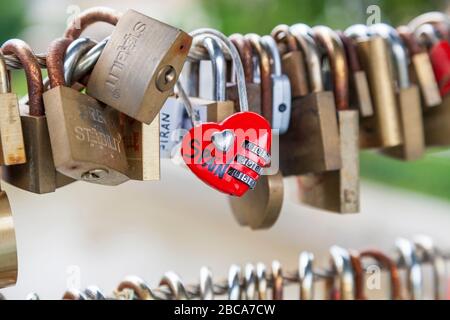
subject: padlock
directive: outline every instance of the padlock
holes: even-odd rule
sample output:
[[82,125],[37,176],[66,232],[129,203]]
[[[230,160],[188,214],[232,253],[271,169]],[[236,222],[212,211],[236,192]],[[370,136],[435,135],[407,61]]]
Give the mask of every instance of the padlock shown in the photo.
[[317,45],[324,53],[322,61],[329,61],[331,81],[337,110],[337,119],[339,128],[341,160],[342,166],[339,170],[329,171],[321,173],[311,173],[304,176],[298,176],[297,180],[299,188],[299,198],[302,203],[315,207],[339,213],[358,213],[360,208],[359,197],[360,192],[359,179],[359,132],[358,111],[349,109],[349,69],[343,44],[336,32],[325,26],[316,26],[313,30]]
[[324,91],[324,86],[322,76],[320,56],[309,27],[305,25],[299,24],[291,27],[290,31],[296,39],[305,57],[311,91],[308,95],[293,100],[291,119],[289,130],[285,135],[280,136],[280,168],[284,176],[291,176],[328,171],[341,169],[340,138],[336,114],[336,108],[332,91]]
[[292,97],[297,98],[302,97],[308,94],[309,90],[304,56],[302,51],[298,47],[297,41],[289,31],[289,26],[282,24],[274,28],[271,33],[272,36],[277,42],[280,48],[283,43],[285,46],[285,50],[283,50],[282,59],[282,72],[288,76],[291,86]]
[[[150,124],[158,114],[164,103],[170,94],[180,74],[190,48],[192,39],[189,35],[182,31],[166,24],[146,16],[133,10],[129,10],[119,18],[117,24],[90,77],[87,88],[88,94],[121,112],[143,123]],[[81,28],[87,25],[97,18],[102,19],[100,14],[96,16],[94,12],[90,15],[82,15],[78,18]],[[147,71],[143,72],[143,65]],[[82,34],[79,30],[76,35]]]
[[355,45],[351,39],[342,32],[337,32],[344,46],[348,63],[350,74],[350,106],[357,106],[361,117],[370,117],[374,115],[373,105],[366,73],[361,66]]
[[22,164],[26,162],[25,148],[23,138],[22,127],[20,119],[19,106],[17,95],[11,92],[10,80],[7,68],[2,54],[0,52],[0,108],[4,110],[0,116],[0,165],[13,165]]
[[[256,113],[261,114],[261,87],[259,83],[254,82],[254,67],[253,60],[252,49],[251,45],[247,39],[245,39],[243,35],[239,34],[234,34],[230,36],[230,39],[237,49],[239,53],[244,69],[246,82],[246,87],[249,104],[249,110]],[[236,83],[227,83],[226,93],[228,99],[234,102],[236,111],[239,109],[239,103],[237,85]]]
[[[195,45],[199,45],[206,49],[210,58],[212,66],[213,86],[213,100],[191,97],[190,100],[200,122],[220,122],[222,121],[235,112],[235,106],[232,100],[227,100],[226,93],[226,82],[227,66],[224,54],[221,47],[216,39],[207,36],[202,38],[198,44],[195,40]],[[199,71],[201,70],[192,70],[192,72]]]
[[17,247],[14,224],[11,207],[7,195],[5,191],[0,191],[0,268],[0,289],[3,288],[15,285],[17,281],[18,269]]
[[56,188],[64,186],[75,181],[63,175],[56,172],[53,160],[52,152],[42,97],[44,89],[40,67],[29,45],[21,40],[16,39],[5,42],[2,47],[3,54],[15,54],[24,66],[24,70],[26,75],[29,95],[29,105],[19,105],[25,148],[25,152],[29,161],[23,164],[12,166],[5,166],[3,172],[3,179],[7,182],[21,189],[31,192],[39,194],[54,192]]
[[178,130],[182,130],[185,113],[185,109],[178,95],[174,94],[167,99],[163,107],[160,112],[159,119],[160,124],[159,131],[160,157],[163,158],[173,158],[175,151],[175,146],[181,142],[181,137]]
[[50,46],[47,58],[47,65],[51,89],[44,93],[44,102],[48,123],[50,138],[55,166],[58,171],[74,179],[106,185],[117,185],[128,180],[127,174],[128,166],[123,139],[119,129],[119,117],[118,112],[107,106],[103,105],[93,98],[76,90],[65,86],[63,63],[65,52],[72,40],[62,38],[54,41]]
[[373,33],[383,37],[387,42],[390,49],[393,68],[392,76],[396,81],[396,92],[403,139],[402,145],[390,148],[382,149],[382,153],[408,161],[417,160],[424,156],[425,148],[424,129],[420,96],[419,90],[417,86],[412,84],[409,77],[408,56],[405,45],[395,29],[388,25],[382,23],[373,25],[369,28]]
[[291,115],[291,88],[289,79],[286,75],[282,73],[281,57],[277,47],[277,44],[271,36],[264,36],[259,39],[262,45],[270,57],[271,65],[272,98],[273,111],[272,114],[272,129],[277,130],[280,136],[288,131]]
[[397,28],[398,32],[409,52],[410,58],[410,71],[411,77],[420,89],[424,108],[439,106],[442,102],[437,82],[433,72],[433,69],[429,55],[425,48],[419,43],[410,29],[404,25]]
[[429,48],[430,59],[443,101],[439,106],[431,108],[423,112],[425,132],[425,142],[427,147],[437,147],[450,145],[450,127],[448,124],[450,120],[450,48],[449,41],[443,40],[441,36],[431,24],[424,24],[415,31],[416,36],[424,41]]
[[[159,180],[160,176],[160,164],[159,160],[160,138],[159,120],[159,116],[149,125],[140,122],[129,117],[124,114],[117,112],[115,122],[118,122],[121,136],[122,136],[128,165],[127,175],[129,179],[142,181]],[[85,78],[94,67],[100,54],[108,41],[103,41],[97,44],[82,56],[79,51],[84,51],[83,46],[85,39],[80,38],[74,41],[69,47],[66,53],[64,67],[64,74],[66,83],[73,86],[74,82],[80,79]],[[165,128],[169,129],[167,122],[168,118],[165,116]],[[165,103],[172,101],[170,98]]]
[[383,148],[392,147],[400,145],[403,141],[401,126],[396,100],[394,83],[390,73],[390,59],[386,41],[382,37],[378,36],[370,35],[368,27],[364,25],[354,25],[345,31],[346,35],[355,39],[359,58],[363,67],[367,74],[374,107],[374,116],[361,119],[360,138],[360,147],[365,149],[370,148]]

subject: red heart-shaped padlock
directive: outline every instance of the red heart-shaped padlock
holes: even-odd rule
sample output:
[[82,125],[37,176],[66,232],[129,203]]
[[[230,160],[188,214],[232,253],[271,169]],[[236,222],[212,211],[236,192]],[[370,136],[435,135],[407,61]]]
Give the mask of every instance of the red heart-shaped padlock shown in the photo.
[[184,161],[196,176],[212,187],[227,194],[240,197],[246,193],[249,189],[253,189],[262,172],[262,168],[270,164],[270,154],[272,134],[270,125],[266,119],[254,112],[240,112],[232,115],[220,123],[204,123],[191,129],[183,138],[181,152]]

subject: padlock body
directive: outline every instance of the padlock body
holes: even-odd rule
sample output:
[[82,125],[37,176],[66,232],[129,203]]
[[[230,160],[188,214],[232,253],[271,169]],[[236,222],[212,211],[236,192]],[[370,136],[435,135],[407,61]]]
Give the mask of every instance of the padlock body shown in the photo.
[[10,203],[5,191],[0,191],[0,243],[0,289],[15,285],[17,281],[18,271],[18,264],[16,240],[14,225]]
[[350,96],[351,100],[351,105],[357,106],[360,113],[361,117],[369,117],[374,115],[373,105],[366,73],[363,71],[357,71],[352,74],[352,79],[351,83],[352,93]]
[[7,182],[23,190],[38,194],[43,194],[53,192],[60,187],[75,181],[66,177],[61,177],[57,178],[57,173],[55,168],[46,117],[41,117],[31,116],[22,111],[21,114],[21,121],[25,146],[25,151],[28,156],[29,161],[24,164],[4,167],[3,172],[3,179]]
[[341,169],[340,144],[340,140],[333,93],[331,92],[320,92],[311,94],[302,98],[293,100],[292,115],[289,129],[286,134],[280,136],[280,167],[284,176],[300,175],[312,172],[320,172]]
[[160,179],[160,131],[159,125],[160,119],[159,114],[150,125],[145,124],[131,118],[121,113],[120,128],[121,126],[121,133],[123,137],[128,166],[127,176],[133,180],[147,181],[158,180]]
[[233,102],[229,100],[225,101],[215,101],[199,98],[189,98],[192,104],[193,110],[198,120],[202,122],[221,122],[230,116],[235,112],[235,106]]
[[426,107],[434,107],[440,105],[442,102],[442,100],[437,82],[434,73],[430,58],[427,52],[424,52],[413,55],[411,59],[412,73],[413,77],[420,88],[423,99],[424,105]]
[[173,155],[173,148],[181,142],[182,137],[180,137],[180,130],[182,130],[185,111],[184,105],[182,104],[180,100],[174,97],[169,97],[160,112],[159,119],[159,134],[160,156],[162,158],[171,158]]
[[441,96],[445,96],[450,93],[450,45],[448,41],[440,41],[433,46],[430,51],[430,57],[432,64],[435,76],[440,90]]
[[[126,175],[128,167],[123,139],[120,133],[117,111],[103,105],[93,98],[67,87],[59,86],[44,93],[44,100],[55,166],[58,171],[74,179],[107,185],[117,185],[128,180]],[[91,172],[100,172],[104,174],[94,178],[87,178]]]
[[303,53],[303,52],[298,50],[294,51],[288,52],[282,56],[282,68],[283,74],[287,75],[289,79],[291,85],[292,97],[297,98],[305,96],[309,93],[309,89],[306,70]]
[[[258,114],[262,114],[261,105],[261,88],[260,84],[254,83],[246,83],[246,88],[248,99],[249,111],[254,112]],[[237,85],[233,83],[227,83],[226,94],[227,100],[233,101],[235,110],[237,113],[240,109],[239,94],[238,95]]]
[[411,87],[399,90],[397,94],[401,121],[404,140],[401,146],[386,149],[382,150],[384,154],[407,161],[412,161],[417,160],[423,157],[425,152],[425,144],[424,127],[422,115],[422,109],[420,101],[420,93],[417,86],[411,86]]
[[1,111],[0,116],[0,165],[14,165],[26,163],[26,158],[24,142],[20,117],[17,95],[12,93],[4,93],[0,95],[0,107]]
[[399,113],[396,101],[394,81],[391,75],[390,57],[386,42],[382,37],[375,37],[367,41],[359,41],[357,44],[357,51],[364,69],[366,71],[369,82],[370,93],[373,98],[374,116],[373,128],[376,132],[378,142],[375,147],[391,147],[399,145],[403,142]]
[[93,70],[88,83],[87,90],[88,94],[121,112],[141,122],[150,124],[159,112],[165,101],[171,93],[174,85],[180,74],[190,48],[192,39],[189,35],[180,30],[129,9],[120,19],[112,35]]
[[358,135],[359,127],[358,121],[359,116],[357,111],[338,111],[339,123],[341,157],[342,169],[320,173],[312,173],[302,176],[297,177],[298,189],[298,199],[303,203],[321,209],[344,214],[358,213],[360,209],[360,200],[359,202],[360,188],[359,147]]
[[425,142],[427,147],[435,147],[450,146],[450,95],[448,95],[443,98],[442,104],[434,108],[430,108],[423,113],[423,117],[425,132]]
[[289,79],[286,75],[276,76],[272,75],[272,101],[273,105],[272,118],[272,128],[278,131],[280,135],[285,134],[288,130],[290,122],[291,114],[291,89]]

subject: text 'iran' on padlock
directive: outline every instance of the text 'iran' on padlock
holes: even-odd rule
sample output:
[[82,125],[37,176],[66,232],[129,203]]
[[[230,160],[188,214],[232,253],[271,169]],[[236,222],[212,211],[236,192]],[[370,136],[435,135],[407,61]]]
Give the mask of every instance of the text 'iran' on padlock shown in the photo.
[[409,75],[408,60],[408,54],[406,48],[397,31],[389,25],[380,23],[371,26],[370,29],[373,33],[383,37],[387,42],[393,67],[391,75],[395,80],[396,86],[396,93],[403,138],[403,143],[399,146],[391,148],[382,149],[382,152],[387,155],[409,161],[419,159],[424,156],[425,148],[424,127],[423,123],[421,103],[419,90],[417,86],[411,83]]
[[[279,218],[282,208],[284,191],[283,178],[281,172],[271,175],[262,175],[259,179],[254,189],[249,191],[241,197],[229,197],[229,202],[233,215],[238,223],[242,226],[251,228],[253,230],[258,230],[267,229],[273,226]],[[247,43],[250,51],[250,59],[242,59],[244,67],[246,79],[247,79],[247,73],[251,74],[251,78],[253,78],[253,69],[252,46],[249,40],[241,37],[241,41]],[[270,68],[260,67],[261,72],[259,76],[261,83],[270,83],[271,79]],[[267,99],[270,101],[262,101],[262,105],[271,105],[272,92],[273,88],[269,85],[267,94],[261,95],[259,99]],[[246,63],[251,65],[246,68]],[[258,112],[261,114],[261,107]]]
[[410,72],[412,79],[420,88],[421,94],[423,101],[423,106],[426,108],[438,106],[442,103],[442,100],[437,82],[434,73],[430,57],[425,47],[419,43],[411,29],[406,26],[401,26],[396,29],[408,50],[410,57]]
[[359,163],[359,117],[358,110],[349,110],[349,70],[344,47],[337,33],[325,26],[316,26],[313,30],[315,40],[322,53],[321,61],[326,62],[330,70],[330,88],[324,89],[334,90],[334,99],[336,103],[338,124],[340,140],[340,153],[342,167],[338,170],[328,171],[321,173],[312,173],[297,177],[299,192],[299,198],[302,203],[318,208],[341,213],[358,213],[360,208]]
[[[249,41],[241,34],[234,34],[229,37],[231,42],[234,44],[238,51],[244,68],[247,96],[248,96],[249,110],[258,114],[261,114],[261,85],[255,82],[254,75],[255,71],[254,68],[252,47]],[[239,105],[238,88],[237,83],[233,82],[227,84],[227,98],[233,101],[235,105],[235,110],[239,110]]]
[[280,167],[284,176],[294,176],[309,173],[339,170],[342,166],[340,151],[340,139],[334,97],[332,91],[325,91],[321,67],[321,58],[316,44],[313,38],[311,28],[302,24],[298,24],[291,27],[289,31],[296,39],[305,57],[310,90],[309,94],[303,97],[293,99],[290,128],[285,135],[280,136]]
[[103,8],[95,8],[80,14],[81,15],[75,18],[79,25],[78,31],[73,25],[67,30],[65,36],[71,39],[77,38],[87,26],[97,21],[103,21],[113,24],[117,24],[90,77],[87,88],[88,94],[127,115],[146,124],[150,124],[158,114],[164,103],[169,96],[180,74],[190,48],[192,39],[189,35],[182,31],[159,21],[132,10],[128,10],[125,14],[121,15]]
[[11,207],[6,192],[0,190],[0,267],[0,289],[3,288],[15,285],[17,281],[18,271],[18,262],[15,230]]
[[447,40],[444,40],[441,34],[430,24],[423,24],[415,32],[416,37],[426,45],[429,49],[430,58],[433,66],[434,74],[438,83],[443,102],[439,106],[425,110],[423,114],[425,130],[425,141],[427,147],[433,147],[446,146],[450,145],[450,80],[450,46]]
[[92,97],[65,86],[64,71],[64,58],[65,52],[72,40],[65,38],[55,40],[50,46],[47,58],[47,65],[51,89],[44,94],[44,99],[54,163],[57,170],[73,179],[107,185],[117,185],[128,180],[127,174],[128,166],[122,135],[120,134],[117,111],[103,105]]
[[374,115],[374,111],[366,72],[362,68],[357,52],[356,47],[352,39],[346,36],[343,32],[339,31],[338,34],[345,48],[349,69],[351,75],[350,80],[350,85],[351,89],[350,94],[350,105],[358,108],[361,117],[370,117]]
[[25,148],[20,117],[18,99],[17,95],[11,92],[11,86],[9,74],[3,56],[0,51],[0,108],[1,112],[0,119],[0,165],[13,165],[22,164],[26,162]]
[[[128,165],[127,175],[130,179],[143,181],[159,180],[160,176],[159,153],[159,117],[156,117],[153,122],[149,125],[140,122],[118,112],[110,112],[114,115],[119,118],[115,120],[119,125],[120,133],[123,138]],[[106,39],[94,46],[91,40],[81,38],[75,41],[67,48],[64,65],[64,75],[66,83],[71,85],[80,79],[84,79],[94,67],[100,54],[107,43],[108,39]]]
[[54,165],[47,124],[42,97],[44,89],[40,67],[29,45],[21,40],[15,39],[3,43],[2,50],[4,54],[15,54],[21,62],[24,67],[27,83],[29,95],[29,101],[28,105],[20,105],[20,117],[23,133],[25,148],[25,152],[29,161],[23,164],[11,166],[7,166],[3,168],[3,179],[7,182],[21,189],[38,194],[53,192],[58,188],[73,182],[73,180],[57,172]]
[[181,151],[183,159],[193,173],[208,185],[224,193],[235,196],[242,196],[250,189],[254,188],[262,172],[262,168],[270,164],[271,136],[271,129],[269,123],[261,116],[252,112],[248,112],[248,105],[243,67],[237,50],[228,38],[218,31],[211,29],[199,29],[190,33],[194,38],[194,42],[209,38],[214,39],[225,50],[231,55],[234,68],[236,72],[236,81],[238,85],[241,112],[233,114],[220,123],[201,123],[198,116],[194,111],[191,102],[183,92],[181,85],[178,86],[179,92],[184,101],[194,126],[183,138]]
[[295,98],[301,97],[307,95],[309,91],[304,54],[299,48],[296,40],[289,30],[289,25],[279,25],[272,30],[271,34],[277,43],[280,51],[282,54],[282,67],[283,73],[287,75],[291,84],[292,97]]
[[346,35],[354,39],[357,47],[358,56],[364,69],[367,73],[371,95],[373,100],[374,116],[362,118],[360,122],[360,147],[365,149],[370,148],[381,148],[392,147],[400,145],[403,141],[400,119],[396,101],[395,88],[391,74],[391,69],[389,52],[386,41],[381,37],[370,33],[368,26],[359,24],[349,27],[345,32]]

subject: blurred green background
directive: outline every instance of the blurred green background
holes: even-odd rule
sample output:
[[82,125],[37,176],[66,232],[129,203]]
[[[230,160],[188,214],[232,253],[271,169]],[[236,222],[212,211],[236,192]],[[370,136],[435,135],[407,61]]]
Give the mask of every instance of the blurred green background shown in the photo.
[[[446,10],[449,2],[441,0],[374,0],[368,1],[358,0],[262,0],[197,0],[209,17],[210,26],[217,28],[227,34],[238,32],[242,33],[255,32],[261,34],[268,34],[275,25],[282,23],[291,24],[302,22],[312,25],[324,24],[337,29],[342,29],[354,23],[366,23],[368,16],[367,8],[371,5],[378,5],[381,10],[381,21],[397,25],[406,23],[412,18],[427,11]],[[361,156],[361,169],[363,178],[379,182],[445,199],[450,201],[450,157],[440,157],[430,154],[422,160],[412,163],[406,163],[390,159],[371,152],[363,152]],[[10,1],[1,0],[0,5],[0,37],[2,42],[13,37],[17,37],[26,25],[25,13],[27,1],[22,0]],[[20,94],[25,94],[26,86],[22,72],[13,72],[13,86],[15,91]],[[173,15],[179,15],[180,25],[186,24],[191,15],[181,12],[177,13],[175,7]]]

